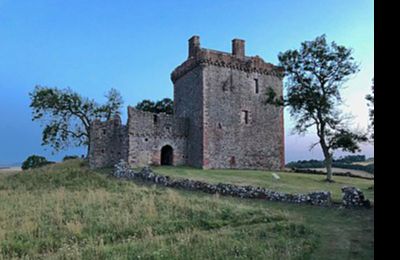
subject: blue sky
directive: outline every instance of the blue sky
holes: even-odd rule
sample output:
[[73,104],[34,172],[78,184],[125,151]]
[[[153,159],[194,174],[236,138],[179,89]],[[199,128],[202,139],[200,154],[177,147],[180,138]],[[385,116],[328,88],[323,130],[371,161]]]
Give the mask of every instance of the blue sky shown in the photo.
[[[193,35],[199,35],[202,47],[231,52],[231,39],[236,38],[246,39],[246,55],[259,55],[265,60],[276,64],[278,52],[299,47],[301,41],[313,39],[322,34],[326,34],[328,39],[354,49],[354,56],[360,64],[361,71],[347,83],[343,95],[346,104],[342,109],[354,115],[354,127],[366,129],[368,122],[368,110],[364,96],[370,92],[371,81],[374,75],[374,2],[367,0],[300,0],[224,1],[220,0],[194,1],[138,1],[34,0],[0,0],[0,164],[20,162],[31,154],[39,154],[58,161],[66,154],[83,154],[84,149],[73,149],[52,155],[50,148],[41,147],[41,125],[37,122],[32,122],[28,94],[37,84],[47,86],[70,87],[83,95],[103,102],[106,91],[112,87],[120,91],[125,101],[123,115],[126,120],[126,105],[133,105],[145,98],[154,100],[173,96],[170,72],[187,58],[187,40]],[[312,133],[301,137],[291,134],[292,123],[287,112],[285,116],[286,138],[286,161],[323,157],[318,146],[311,153],[308,148],[315,139]],[[373,157],[373,146],[363,145],[363,153]]]

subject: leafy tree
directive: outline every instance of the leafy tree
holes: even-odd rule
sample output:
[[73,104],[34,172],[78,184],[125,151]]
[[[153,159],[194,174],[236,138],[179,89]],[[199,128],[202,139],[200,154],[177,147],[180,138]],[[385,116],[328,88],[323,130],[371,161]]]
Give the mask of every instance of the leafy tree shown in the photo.
[[165,113],[169,114],[173,114],[173,100],[172,100],[169,98],[165,98],[161,100],[156,102],[155,107],[156,113],[164,112]]
[[80,157],[77,155],[67,155],[63,157],[62,161],[64,162],[68,160],[78,159]]
[[33,121],[40,120],[44,126],[42,134],[42,145],[50,145],[56,151],[58,151],[72,145],[75,146],[87,145],[87,156],[89,152],[90,137],[90,127],[95,119],[104,120],[108,120],[120,113],[120,109],[123,103],[120,93],[116,90],[112,89],[106,94],[107,102],[101,105],[90,99],[83,97],[69,88],[65,89],[51,88],[50,87],[36,86],[33,92],[30,93],[31,102],[30,106],[33,111]]
[[21,167],[24,171],[25,170],[33,168],[37,168],[45,165],[55,163],[50,161],[49,161],[44,157],[43,156],[31,155],[23,162]]
[[162,113],[173,114],[173,102],[174,101],[169,98],[164,98],[164,99],[154,102],[150,100],[144,100],[138,103],[135,107],[136,109],[148,112],[157,113]]
[[294,132],[301,134],[307,132],[310,127],[315,127],[319,141],[311,146],[311,149],[319,144],[323,152],[325,165],[327,169],[327,181],[332,181],[332,169],[333,151],[339,149],[346,151],[355,152],[360,150],[358,144],[361,141],[367,141],[364,134],[356,133],[347,128],[342,114],[338,107],[341,102],[340,90],[346,80],[352,75],[358,71],[358,66],[354,61],[352,54],[352,50],[333,42],[328,44],[326,40],[326,36],[322,35],[311,41],[302,42],[299,50],[289,50],[278,55],[279,60],[287,80],[286,85],[287,93],[285,97],[277,95],[271,87],[268,91],[266,103],[271,104],[289,107],[290,114],[296,121]]
[[369,112],[370,122],[371,120],[370,125],[369,127],[371,131],[371,137],[373,141],[374,139],[374,80],[373,78],[373,83],[371,88],[372,90],[372,94],[368,94],[366,97],[366,100],[369,102],[368,105],[370,108]]
[[136,109],[141,110],[146,112],[150,112],[155,113],[155,102],[146,99],[138,103],[135,107]]

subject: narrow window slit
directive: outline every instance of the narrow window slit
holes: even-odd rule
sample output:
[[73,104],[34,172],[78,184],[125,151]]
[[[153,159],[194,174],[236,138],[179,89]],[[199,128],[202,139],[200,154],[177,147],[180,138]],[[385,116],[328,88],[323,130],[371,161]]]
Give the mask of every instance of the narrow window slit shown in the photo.
[[259,92],[259,86],[258,79],[254,79],[255,83],[255,93],[258,94]]

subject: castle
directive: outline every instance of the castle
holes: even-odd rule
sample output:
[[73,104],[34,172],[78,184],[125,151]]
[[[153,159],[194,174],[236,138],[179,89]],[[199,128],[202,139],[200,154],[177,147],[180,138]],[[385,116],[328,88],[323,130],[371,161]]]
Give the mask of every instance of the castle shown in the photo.
[[265,104],[267,89],[270,87],[281,96],[283,89],[282,84],[283,72],[281,68],[265,62],[259,56],[251,57],[245,56],[245,41],[240,39],[232,39],[232,53],[223,52],[200,47],[200,37],[194,36],[189,39],[188,58],[171,73],[171,79],[174,85],[174,114],[156,114],[140,111],[128,106],[128,117],[127,124],[123,125],[119,116],[107,122],[95,121],[91,128],[91,139],[89,151],[89,163],[91,168],[111,166],[123,159],[133,167],[140,167],[150,165],[187,165],[204,169],[221,168],[252,169],[282,169],[284,165],[284,133],[283,108]]

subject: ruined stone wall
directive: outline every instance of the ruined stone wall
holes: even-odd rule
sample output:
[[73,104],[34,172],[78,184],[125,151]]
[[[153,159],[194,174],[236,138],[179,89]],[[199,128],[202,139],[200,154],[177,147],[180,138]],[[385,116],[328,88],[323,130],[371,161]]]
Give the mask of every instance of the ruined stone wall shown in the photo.
[[122,125],[120,117],[116,116],[114,119],[106,122],[94,121],[91,128],[91,138],[89,156],[89,164],[90,168],[97,168],[108,167],[112,166],[116,163],[121,159],[126,160],[128,159],[128,132],[126,126]]
[[187,131],[188,123],[187,119],[177,117],[163,113],[157,114],[140,111],[132,107],[128,107],[128,120],[129,144],[128,161],[131,166],[138,167],[149,165],[160,165],[161,157],[161,148],[169,144],[173,149],[173,165],[185,165],[187,159],[186,155],[187,139]]
[[282,80],[274,75],[266,75],[254,72],[249,73],[239,70],[210,65],[204,69],[205,78],[204,143],[205,168],[219,168],[280,169],[283,164],[283,109],[265,104],[267,88],[271,86],[278,93],[282,93]]
[[189,118],[187,151],[187,164],[196,167],[203,167],[203,75],[201,66],[197,66],[187,71],[174,81],[174,105],[175,115],[178,117]]

